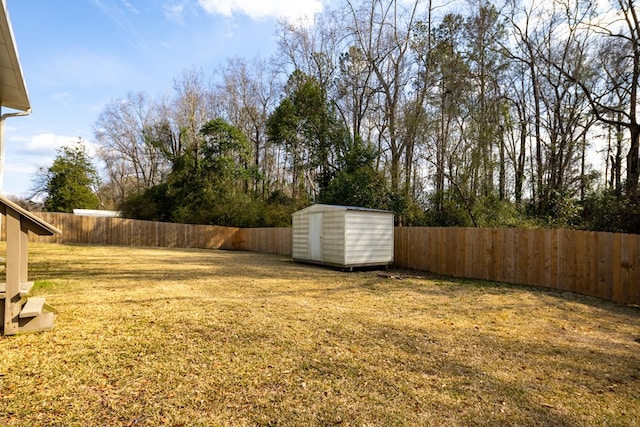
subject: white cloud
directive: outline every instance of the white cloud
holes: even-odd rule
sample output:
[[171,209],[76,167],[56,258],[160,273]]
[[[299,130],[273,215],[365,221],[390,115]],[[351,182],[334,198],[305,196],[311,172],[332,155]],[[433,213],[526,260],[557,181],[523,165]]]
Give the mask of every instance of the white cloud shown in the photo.
[[[14,195],[20,197],[27,197],[32,195],[36,176],[41,168],[46,169],[52,165],[54,160],[58,154],[57,150],[62,147],[78,141],[79,137],[62,135],[49,132],[43,132],[26,137],[14,136],[7,141],[7,158],[5,164],[4,183],[3,187],[6,194]],[[96,156],[97,144],[82,138],[83,145],[87,148],[87,153],[96,167],[100,168],[98,160]]]
[[6,147],[7,153],[5,165],[3,190],[8,194],[23,197],[29,197],[32,193],[35,178],[40,168],[48,168],[52,164],[56,154],[56,149],[73,141],[79,138],[60,135],[50,133],[39,133],[26,138],[13,136],[7,142]]
[[5,194],[20,197],[28,197],[32,195],[35,183],[36,175],[39,171],[39,167],[33,164],[24,165],[13,162],[9,162],[5,164],[3,189]]
[[26,193],[28,189],[32,179],[34,174],[38,172],[39,168],[44,166],[37,166],[34,164],[29,164],[25,166],[14,162],[10,163],[5,163],[5,181],[9,180],[11,182],[13,181],[12,178],[19,178],[18,182],[19,181],[23,181],[29,183],[29,185],[23,186],[25,185],[16,186],[18,185],[13,185],[14,189],[11,194],[22,194]]
[[121,0],[126,9],[135,14],[140,14],[140,13],[129,1],[125,0]]
[[[138,14],[139,12],[129,4],[126,0],[122,1],[120,5],[118,3],[111,0],[92,0],[92,3],[98,8],[106,15],[115,22],[121,27],[126,29],[129,25],[127,17],[127,11],[134,14]],[[126,11],[120,6],[122,5],[126,10]]]
[[[60,135],[52,133],[41,133],[33,135],[22,147],[20,151],[24,153],[35,154],[41,155],[44,157],[55,155],[57,149],[64,146],[69,145],[78,141],[81,137],[75,136]],[[83,145],[87,148],[88,155],[93,156],[95,153],[96,145],[82,138]]]
[[201,7],[211,14],[221,14],[229,17],[237,13],[246,15],[253,19],[272,18],[282,18],[292,20],[303,18],[309,18],[323,10],[323,2],[320,0],[198,0]]
[[34,135],[21,147],[20,151],[25,154],[37,155],[38,157],[45,158],[55,155],[57,149],[78,139],[78,137],[67,136],[63,135],[57,135],[53,133],[40,133]]
[[167,3],[162,6],[162,9],[165,17],[169,20],[180,24],[184,24],[184,18],[185,8],[183,3],[179,3],[171,4]]

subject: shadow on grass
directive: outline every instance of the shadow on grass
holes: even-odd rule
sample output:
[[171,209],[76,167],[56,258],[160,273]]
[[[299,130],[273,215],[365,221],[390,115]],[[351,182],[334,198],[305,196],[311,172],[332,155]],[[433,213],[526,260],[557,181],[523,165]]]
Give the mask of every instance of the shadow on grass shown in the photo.
[[[360,382],[362,387],[373,381],[390,396],[399,395],[406,401],[416,400],[421,405],[439,405],[452,414],[460,413],[461,402],[467,409],[463,421],[469,425],[529,425],[562,426],[583,425],[584,415],[594,411],[604,414],[608,423],[621,424],[638,421],[636,412],[630,408],[632,413],[606,412],[607,406],[617,401],[616,393],[634,394],[638,400],[640,385],[640,366],[624,356],[610,352],[602,347],[597,350],[577,347],[572,343],[555,343],[550,347],[548,342],[525,342],[508,338],[497,340],[493,335],[472,329],[467,332],[472,338],[460,345],[473,352],[473,348],[491,350],[489,343],[494,342],[497,350],[492,356],[483,355],[482,365],[473,365],[473,355],[458,348],[449,348],[431,335],[429,325],[423,328],[399,327],[376,322],[364,324],[360,339],[362,346],[360,354],[367,354],[368,347],[376,359],[364,358],[355,362],[333,362],[328,358],[320,358],[307,366],[322,376],[346,377],[351,381]],[[552,378],[553,384],[549,384],[539,368],[561,353],[560,362],[543,370],[567,379]],[[437,402],[425,402],[423,397],[434,393],[440,397]],[[385,377],[380,381],[380,371],[386,368],[395,375]],[[590,398],[595,403],[602,404],[602,408],[588,407]],[[434,420],[434,425],[447,424],[447,420]],[[578,396],[589,395],[582,405]],[[512,378],[509,374],[508,369],[519,371]],[[423,378],[420,382],[404,381],[408,379]],[[574,399],[563,397],[574,395]]]
[[[526,292],[541,298],[550,296],[564,302],[573,302],[599,309],[640,318],[640,307],[617,304],[596,298],[548,288],[451,277],[424,272],[398,269],[380,270],[370,268],[346,272],[327,267],[294,262],[288,257],[279,255],[257,254],[252,252],[188,249],[113,247],[120,253],[120,257],[108,256],[93,251],[94,246],[64,245],[59,249],[62,253],[70,247],[73,252],[83,252],[80,261],[75,256],[71,261],[62,256],[52,260],[42,260],[33,255],[29,267],[29,279],[37,281],[35,289],[52,287],[52,280],[72,279],[81,276],[96,282],[121,280],[174,281],[205,280],[209,277],[226,278],[233,284],[235,279],[248,279],[258,282],[265,279],[302,280],[310,278],[346,278],[346,285],[330,286],[317,288],[269,290],[268,295],[273,297],[315,292],[322,292],[333,295],[359,291],[382,295],[401,291],[430,296],[448,295],[454,299],[458,293],[472,291],[494,295]],[[147,263],[136,255],[136,265],[127,264],[128,251],[138,252],[147,249],[151,251]],[[163,263],[167,265],[167,269],[162,268]],[[425,279],[430,285],[424,285]]]
[[[317,425],[336,424],[336,411],[345,425],[441,425],[589,425],[625,425],[624,414],[614,414],[617,390],[624,389],[625,402],[638,402],[640,367],[632,350],[619,350],[630,343],[581,347],[563,337],[535,340],[527,336],[517,339],[474,328],[474,322],[456,324],[455,330],[441,322],[431,301],[444,296],[456,315],[466,319],[465,311],[457,311],[456,299],[467,293],[465,304],[473,304],[475,296],[529,293],[543,302],[549,294],[565,302],[582,302],[584,298],[538,288],[427,276],[390,278],[373,271],[349,273],[291,262],[287,257],[238,252],[152,249],[147,255],[139,249],[117,248],[117,255],[79,246],[72,248],[83,255],[67,261],[61,248],[60,256],[32,257],[31,276],[52,288],[62,281],[83,277],[107,288],[118,288],[118,281],[134,283],[141,281],[202,282],[213,275],[224,278],[231,290],[241,282],[247,291],[222,295],[214,306],[207,297],[171,296],[173,318],[163,318],[161,310],[150,310],[130,325],[132,340],[123,340],[120,319],[131,315],[130,305],[160,307],[168,300],[151,293],[137,298],[130,295],[99,303],[113,308],[102,321],[113,333],[112,340],[117,343],[114,364],[135,344],[137,351],[124,360],[134,370],[146,365],[136,363],[140,357],[159,356],[166,348],[179,358],[190,346],[216,353],[215,359],[194,357],[199,367],[217,373],[233,372],[233,379],[221,384],[229,395],[223,403],[239,404],[237,393],[251,403],[242,412],[257,425],[266,420],[280,420],[284,411],[305,413],[310,406]],[[331,305],[355,294],[366,297],[362,301],[391,309],[400,297],[413,303],[401,306],[401,310],[421,309],[421,317],[407,322],[396,321],[402,312],[378,312],[373,308],[354,304],[337,309]],[[260,373],[260,366],[270,368],[289,361],[295,365],[285,380]],[[636,319],[639,311],[585,297],[588,303],[608,311],[631,313]],[[284,408],[269,402],[269,398],[283,398],[284,389],[293,396],[291,406]],[[145,338],[152,322],[166,341]],[[263,306],[255,303],[284,296],[301,297]],[[304,288],[293,282],[311,277],[321,283]],[[203,316],[181,316],[182,310],[195,310]],[[316,297],[319,304],[306,306],[303,301]],[[493,310],[491,306],[478,302],[478,310]],[[116,310],[121,301],[126,306],[125,315]],[[195,376],[199,385],[210,385],[199,375]],[[631,408],[632,422],[637,420],[637,409]],[[321,385],[314,395],[311,384]],[[308,389],[296,388],[298,384],[308,384]],[[51,334],[65,331],[60,327]],[[183,378],[172,385],[182,385]]]
[[415,286],[415,279],[429,280],[446,291],[442,293],[466,292],[473,290],[492,295],[511,295],[525,292],[538,297],[551,297],[563,302],[572,302],[607,311],[640,318],[640,306],[621,304],[599,298],[541,286],[514,284],[477,279],[459,278],[451,276],[438,275],[433,273],[410,270],[391,270],[387,276],[390,276],[388,280],[395,280],[399,285],[427,295],[434,295],[434,290],[428,287]]

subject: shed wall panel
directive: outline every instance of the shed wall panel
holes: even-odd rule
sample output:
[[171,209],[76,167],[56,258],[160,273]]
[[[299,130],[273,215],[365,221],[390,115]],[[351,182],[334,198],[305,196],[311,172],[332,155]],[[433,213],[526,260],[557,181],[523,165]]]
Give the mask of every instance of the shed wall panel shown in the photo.
[[345,250],[345,265],[370,264],[385,264],[393,261],[394,240],[393,233],[394,229],[393,218],[393,214],[380,212],[348,211],[346,215]]
[[323,246],[324,262],[329,263],[342,265],[345,260],[345,247],[344,243],[345,233],[345,210],[327,210],[324,214],[324,225]]
[[308,240],[308,214],[294,214],[292,217],[292,257],[295,259],[308,259],[309,255],[308,251],[309,247]]

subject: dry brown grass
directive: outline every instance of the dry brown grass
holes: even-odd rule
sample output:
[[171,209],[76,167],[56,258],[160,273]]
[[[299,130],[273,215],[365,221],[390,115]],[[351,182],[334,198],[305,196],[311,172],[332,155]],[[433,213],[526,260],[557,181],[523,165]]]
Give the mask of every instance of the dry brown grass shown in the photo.
[[35,294],[42,294],[59,311],[53,331],[0,338],[0,426],[166,425],[170,426],[263,425],[421,426],[438,425],[640,425],[640,310],[575,295],[530,288],[474,281],[461,281],[402,274],[383,278],[375,271],[348,273],[296,264],[284,257],[238,252],[30,244],[30,277],[36,280]]

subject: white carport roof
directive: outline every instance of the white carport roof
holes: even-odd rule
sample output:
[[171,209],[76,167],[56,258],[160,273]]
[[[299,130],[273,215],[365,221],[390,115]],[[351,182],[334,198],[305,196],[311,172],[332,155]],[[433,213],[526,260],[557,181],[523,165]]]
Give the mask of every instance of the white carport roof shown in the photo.
[[0,107],[6,107],[17,110],[27,111],[31,108],[29,99],[21,68],[13,33],[6,5],[6,0],[0,0],[2,4],[0,8]]

